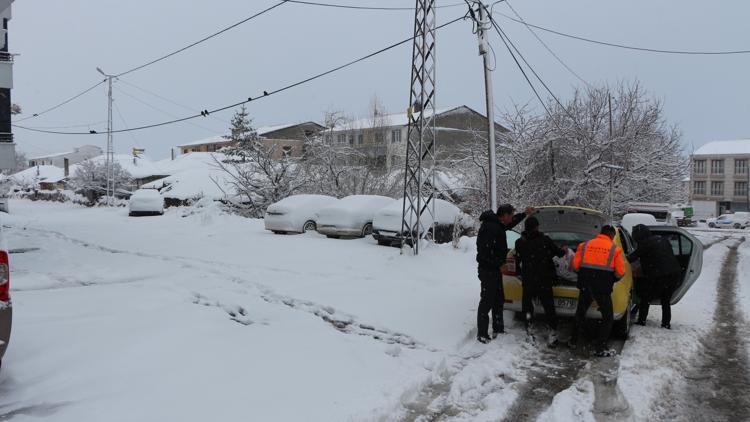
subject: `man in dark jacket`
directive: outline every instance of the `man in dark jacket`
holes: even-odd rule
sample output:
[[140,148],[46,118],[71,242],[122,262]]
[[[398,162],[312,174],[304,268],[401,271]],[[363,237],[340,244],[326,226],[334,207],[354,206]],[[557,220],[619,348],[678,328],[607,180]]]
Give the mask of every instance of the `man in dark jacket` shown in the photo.
[[532,321],[534,312],[533,298],[538,297],[544,309],[546,320],[551,331],[549,339],[550,345],[555,345],[557,341],[557,317],[553,298],[552,285],[556,277],[556,272],[553,257],[561,257],[566,254],[565,250],[559,247],[547,236],[539,230],[539,222],[537,218],[532,216],[525,219],[525,230],[515,244],[516,264],[519,266],[523,289],[522,309],[528,329]]
[[633,238],[637,244],[637,249],[628,256],[629,262],[640,261],[643,277],[638,279],[639,305],[639,315],[637,324],[645,325],[649,308],[649,302],[655,298],[659,298],[662,306],[662,317],[661,326],[667,329],[671,328],[671,310],[670,303],[673,292],[680,282],[682,277],[682,269],[678,260],[674,255],[672,246],[668,239],[651,233],[648,227],[644,225],[638,225],[633,228]]
[[490,337],[488,333],[489,325],[489,313],[492,312],[493,338],[504,331],[503,311],[504,301],[504,296],[501,272],[501,266],[505,263],[508,251],[506,231],[514,227],[534,210],[528,207],[524,213],[513,214],[514,210],[512,206],[507,204],[499,207],[497,213],[490,210],[485,211],[480,217],[481,224],[477,238],[477,252],[478,274],[481,284],[480,302],[478,307],[477,320],[478,331],[477,339],[484,344],[490,341]]

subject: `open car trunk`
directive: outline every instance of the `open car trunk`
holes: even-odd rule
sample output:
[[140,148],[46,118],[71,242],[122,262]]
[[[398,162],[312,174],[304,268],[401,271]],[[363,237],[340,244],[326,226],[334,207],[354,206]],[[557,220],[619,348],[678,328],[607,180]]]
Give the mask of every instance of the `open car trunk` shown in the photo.
[[[568,246],[574,253],[580,243],[591,239],[600,233],[601,227],[609,223],[605,214],[592,210],[561,206],[539,207],[532,215],[538,219],[540,223],[539,229],[553,240],[559,247]],[[576,286],[576,279],[572,277],[564,277],[558,271],[558,276],[553,285]],[[514,230],[519,233],[523,231],[524,224],[520,223]]]

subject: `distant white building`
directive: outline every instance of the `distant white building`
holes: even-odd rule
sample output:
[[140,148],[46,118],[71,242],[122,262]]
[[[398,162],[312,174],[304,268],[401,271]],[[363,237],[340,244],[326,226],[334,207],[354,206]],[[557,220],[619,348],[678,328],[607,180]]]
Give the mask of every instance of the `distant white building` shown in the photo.
[[697,149],[691,156],[691,201],[695,214],[700,217],[714,217],[730,211],[748,211],[750,200],[750,170],[748,166],[750,161],[750,139],[743,140],[723,141],[710,142]]
[[68,161],[68,165],[76,164],[91,158],[99,156],[104,153],[100,147],[92,145],[84,145],[71,151],[60,153],[34,157],[29,159],[29,166],[32,167],[39,165],[50,165],[62,168],[64,168],[66,158]]

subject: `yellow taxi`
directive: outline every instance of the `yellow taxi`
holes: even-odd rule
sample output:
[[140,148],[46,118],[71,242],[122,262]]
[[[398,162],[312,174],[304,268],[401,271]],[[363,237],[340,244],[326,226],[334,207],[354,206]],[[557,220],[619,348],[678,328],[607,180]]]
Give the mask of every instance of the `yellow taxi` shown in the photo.
[[[540,222],[539,230],[547,235],[559,246],[567,246],[574,252],[580,243],[594,238],[604,225],[611,224],[608,217],[599,211],[579,207],[563,206],[548,206],[536,208],[533,214]],[[696,238],[681,228],[670,226],[651,226],[651,233],[668,238],[683,269],[683,280],[672,296],[672,305],[680,300],[697,278],[701,272],[703,246]],[[632,322],[632,311],[637,301],[634,288],[637,278],[630,263],[626,262],[626,275],[613,286],[612,298],[615,324],[613,332],[620,337],[627,338]],[[507,232],[508,245],[510,249],[506,263],[502,268],[506,310],[522,312],[522,282],[517,275],[513,248],[523,229],[523,222],[511,231]],[[579,292],[574,278],[559,276],[553,281],[553,294],[557,315],[563,317],[573,317],[577,307]],[[618,226],[614,242],[628,255],[634,250],[635,245],[628,231]],[[602,319],[598,306],[595,302],[587,312],[587,318]],[[535,299],[534,305],[535,313],[544,313],[542,308]]]

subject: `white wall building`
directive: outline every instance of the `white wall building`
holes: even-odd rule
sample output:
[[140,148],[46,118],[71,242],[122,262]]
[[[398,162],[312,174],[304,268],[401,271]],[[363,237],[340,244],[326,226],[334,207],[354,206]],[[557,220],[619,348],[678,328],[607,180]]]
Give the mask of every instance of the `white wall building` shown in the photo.
[[84,145],[71,151],[34,157],[29,159],[29,166],[32,167],[39,165],[50,165],[62,168],[65,166],[65,159],[68,159],[68,165],[76,164],[88,159],[102,155],[103,151],[100,147],[92,145]]
[[743,140],[723,141],[710,142],[697,149],[691,157],[691,200],[696,217],[714,217],[727,212],[749,211],[750,195],[748,188],[750,184],[750,139]]

